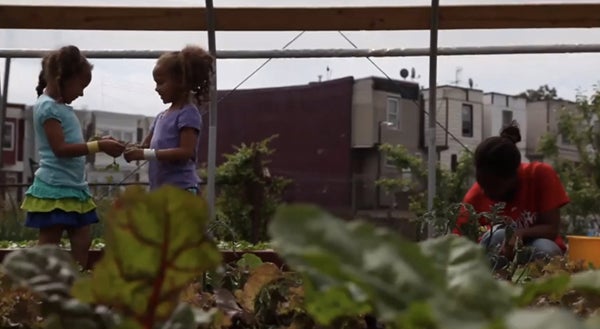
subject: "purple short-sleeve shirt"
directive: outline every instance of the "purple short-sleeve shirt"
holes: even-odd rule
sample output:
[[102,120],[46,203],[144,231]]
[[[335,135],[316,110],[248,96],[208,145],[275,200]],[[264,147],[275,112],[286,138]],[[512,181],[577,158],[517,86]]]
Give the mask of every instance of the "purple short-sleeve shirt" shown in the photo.
[[[200,132],[202,124],[202,118],[196,106],[192,104],[188,104],[179,110],[171,111],[164,111],[158,114],[153,123],[151,128],[152,138],[149,147],[157,150],[173,148],[179,147],[180,134],[180,130],[187,127],[192,128]],[[195,153],[193,158],[184,161],[170,162],[154,160],[149,160],[149,181],[151,189],[155,189],[163,185],[173,185],[185,189],[197,187],[200,181],[197,172],[197,154]],[[198,144],[195,149],[198,150]]]

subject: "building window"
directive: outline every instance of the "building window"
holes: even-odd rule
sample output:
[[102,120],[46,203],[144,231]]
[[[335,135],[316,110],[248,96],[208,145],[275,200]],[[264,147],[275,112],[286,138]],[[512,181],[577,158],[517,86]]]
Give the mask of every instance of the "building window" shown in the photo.
[[110,136],[118,140],[135,143],[136,141],[136,136],[135,131],[104,128],[100,128],[97,132],[99,136]]
[[110,130],[110,135],[114,138],[118,140],[122,140],[122,131],[113,129]]
[[388,167],[396,167],[396,164],[393,158],[386,156],[385,157],[385,165]]
[[103,137],[111,135],[111,131],[108,129],[98,129],[96,132],[96,136],[99,137]]
[[142,128],[137,128],[136,137],[136,143],[142,143],[144,136],[144,129]]
[[413,177],[412,170],[409,168],[402,168],[402,172],[401,175],[403,182],[407,184],[402,188],[403,192],[408,192],[411,188],[411,186],[410,186],[413,182]]
[[5,182],[8,185],[15,185],[19,183],[18,181],[18,177],[17,173],[13,172],[5,172],[4,176]]
[[451,168],[451,172],[456,172],[458,165],[458,159],[457,154],[451,154],[451,162],[450,166]]
[[503,110],[502,113],[502,126],[503,128],[507,127],[511,125],[513,120],[513,112],[509,110]]
[[392,123],[394,128],[399,129],[401,128],[400,115],[400,102],[399,98],[393,97],[389,97],[387,101],[387,110],[386,121]]
[[473,137],[473,108],[472,104],[463,104],[462,107],[462,136],[465,137]]
[[122,140],[125,142],[132,143],[136,143],[136,141],[134,138],[134,133],[129,131],[124,131],[122,134]]
[[4,150],[11,151],[15,150],[15,130],[14,132],[15,124],[12,122],[7,122],[4,124],[4,128],[3,135],[4,133],[2,149]]

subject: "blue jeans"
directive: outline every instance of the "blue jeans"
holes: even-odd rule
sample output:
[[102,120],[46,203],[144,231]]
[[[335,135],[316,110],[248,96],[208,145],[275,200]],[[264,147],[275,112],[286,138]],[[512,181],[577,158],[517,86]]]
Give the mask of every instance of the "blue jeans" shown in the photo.
[[[520,257],[516,260],[520,265],[524,264],[531,260],[535,260],[558,256],[563,254],[561,248],[552,240],[541,238],[534,239],[526,239],[523,246],[530,247],[530,253],[525,253],[524,257]],[[487,251],[495,255],[494,251],[499,249],[504,241],[505,237],[505,229],[499,229],[496,227],[493,228],[493,234],[489,231],[484,234],[481,240],[480,244],[489,247]],[[491,259],[493,267],[497,269],[504,267],[509,261],[506,257],[502,256],[495,259]]]

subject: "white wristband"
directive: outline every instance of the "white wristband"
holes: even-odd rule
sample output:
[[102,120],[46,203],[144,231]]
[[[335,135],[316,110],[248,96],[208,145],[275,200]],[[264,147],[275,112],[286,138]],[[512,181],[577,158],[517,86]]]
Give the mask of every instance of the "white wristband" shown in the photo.
[[155,149],[143,149],[143,156],[145,160],[152,160],[157,158],[156,151]]

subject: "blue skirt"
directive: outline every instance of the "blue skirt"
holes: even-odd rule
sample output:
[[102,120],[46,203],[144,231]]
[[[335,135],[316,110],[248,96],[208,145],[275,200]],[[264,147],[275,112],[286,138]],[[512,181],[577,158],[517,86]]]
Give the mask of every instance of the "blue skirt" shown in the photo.
[[28,212],[26,217],[25,226],[27,227],[40,229],[55,226],[62,226],[66,228],[79,228],[88,225],[98,223],[99,219],[95,210],[84,213],[72,212],[68,212],[58,209],[48,212]]

